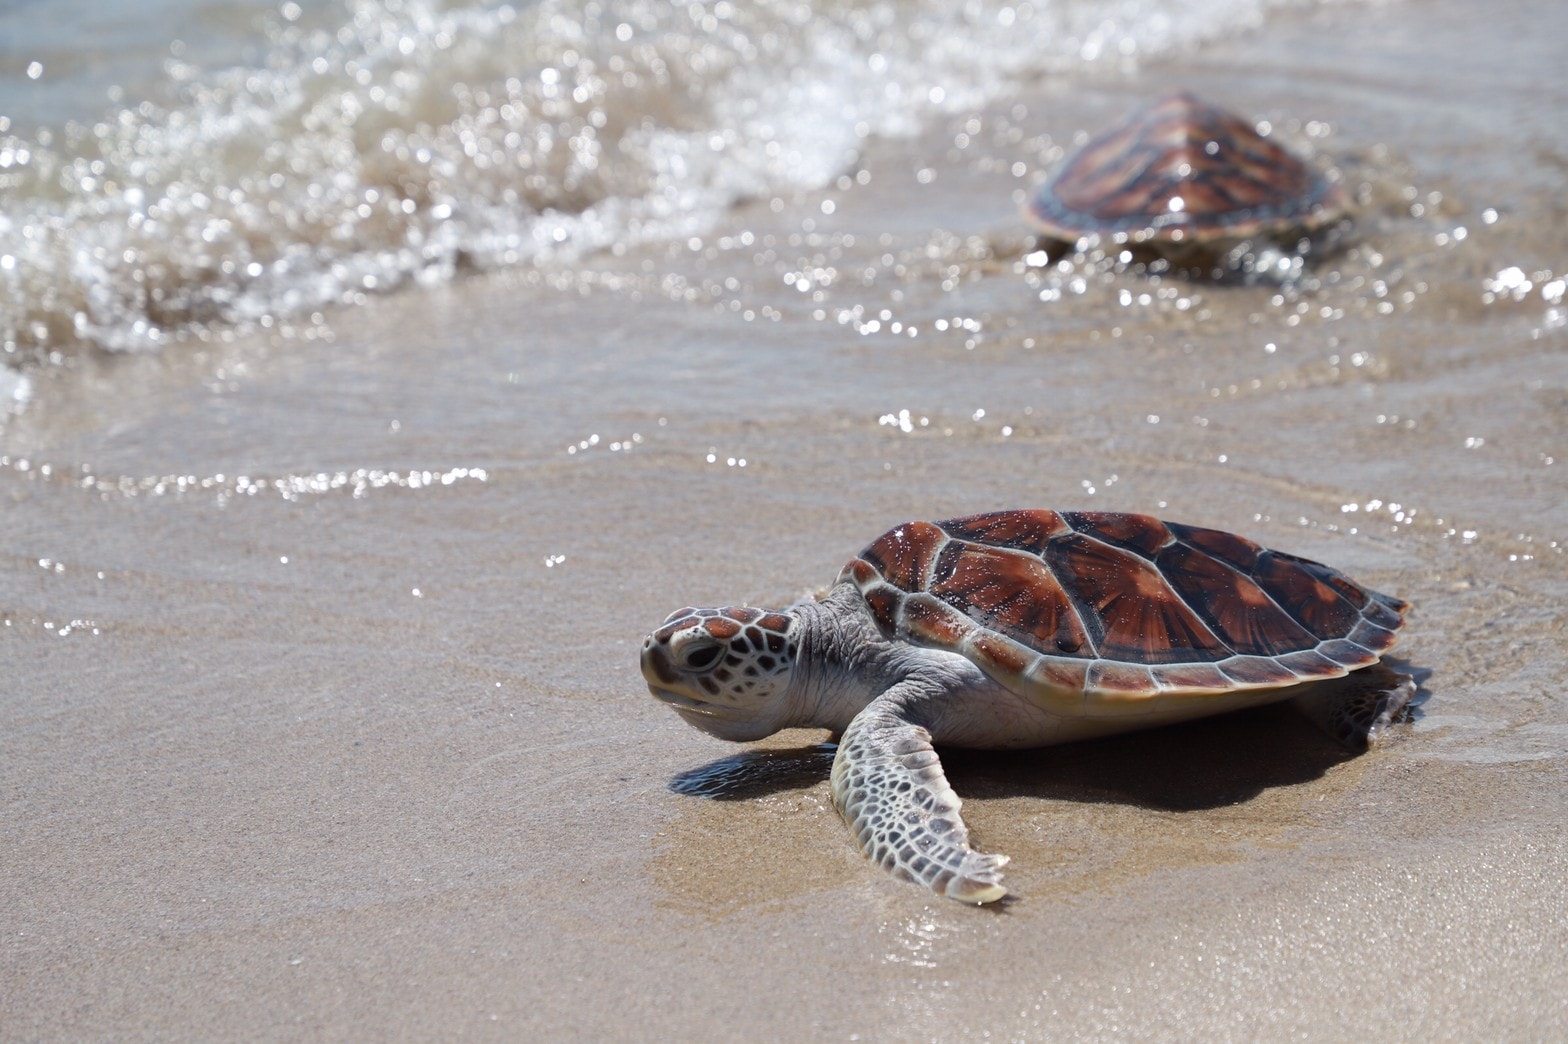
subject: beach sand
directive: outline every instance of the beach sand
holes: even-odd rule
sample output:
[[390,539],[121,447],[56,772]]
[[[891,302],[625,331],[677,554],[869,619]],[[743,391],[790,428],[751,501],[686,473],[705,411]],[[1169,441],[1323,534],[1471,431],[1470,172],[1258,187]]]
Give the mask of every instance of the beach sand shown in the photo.
[[[748,205],[702,242],[475,278],[328,316],[330,339],[271,339],[85,363],[35,375],[37,403],[0,434],[0,662],[0,1038],[471,1037],[570,1039],[1560,1039],[1568,1029],[1568,504],[1568,337],[1564,323],[1567,86],[1547,0],[1475,8],[1435,1],[1279,13],[1263,30],[1104,84],[1056,86],[866,154],[867,182],[772,208]],[[1394,662],[1421,681],[1419,716],[1378,750],[1352,759],[1280,709],[1044,752],[946,757],[978,848],[1010,854],[1009,902],[982,910],[935,898],[868,865],[829,803],[827,734],[795,731],[743,748],[698,734],[649,697],[636,666],[641,637],[680,604],[785,603],[830,581],[847,558],[894,522],[1024,505],[1129,510],[1226,529],[1329,563],[1414,605]],[[1215,286],[1140,274],[1031,267],[1016,207],[1074,136],[1175,84],[1254,115],[1338,162],[1360,197],[1355,236],[1298,288]]]

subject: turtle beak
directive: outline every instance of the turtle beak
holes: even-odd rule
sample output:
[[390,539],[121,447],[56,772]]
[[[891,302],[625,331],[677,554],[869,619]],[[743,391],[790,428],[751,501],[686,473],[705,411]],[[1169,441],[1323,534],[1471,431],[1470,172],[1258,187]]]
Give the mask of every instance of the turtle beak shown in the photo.
[[667,645],[656,641],[651,635],[645,640],[641,656],[641,672],[652,689],[667,688],[676,683],[679,677],[675,670]]
[[642,674],[653,696],[681,714],[689,722],[706,731],[711,731],[712,727],[706,722],[725,717],[710,703],[687,694],[687,687],[676,668],[668,644],[659,642],[651,636],[644,643],[641,661]]

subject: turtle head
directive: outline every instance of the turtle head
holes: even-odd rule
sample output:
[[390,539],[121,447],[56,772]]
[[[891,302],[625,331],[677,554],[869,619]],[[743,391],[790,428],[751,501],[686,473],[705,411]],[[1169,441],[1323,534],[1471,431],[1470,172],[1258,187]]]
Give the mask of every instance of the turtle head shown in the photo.
[[689,724],[720,738],[741,742],[759,739],[796,724],[794,702],[789,694],[791,673],[799,643],[799,623],[791,613],[745,607],[683,608],[671,614],[643,643],[640,667],[653,695],[674,708]]

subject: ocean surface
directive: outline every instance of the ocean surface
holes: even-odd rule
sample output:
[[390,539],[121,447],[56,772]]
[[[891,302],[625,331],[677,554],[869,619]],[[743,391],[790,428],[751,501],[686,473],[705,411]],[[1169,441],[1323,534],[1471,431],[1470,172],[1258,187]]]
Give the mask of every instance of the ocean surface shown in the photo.
[[[769,200],[775,212],[808,205],[803,194],[850,180],[871,143],[910,137],[941,117],[977,111],[1021,88],[1126,75],[1151,59],[1194,52],[1210,41],[1255,28],[1281,3],[1264,0],[1070,0],[1019,4],[1002,0],[821,0],[481,3],[369,0],[317,5],[159,0],[149,3],[13,0],[0,4],[0,398],[12,410],[31,395],[22,369],[96,349],[125,352],[226,339],[258,327],[306,331],[324,322],[324,311],[410,284],[441,285],[466,270],[569,265],[592,253],[702,236],[738,201]],[[1021,185],[1040,178],[1039,145],[1021,132],[1013,172]]]

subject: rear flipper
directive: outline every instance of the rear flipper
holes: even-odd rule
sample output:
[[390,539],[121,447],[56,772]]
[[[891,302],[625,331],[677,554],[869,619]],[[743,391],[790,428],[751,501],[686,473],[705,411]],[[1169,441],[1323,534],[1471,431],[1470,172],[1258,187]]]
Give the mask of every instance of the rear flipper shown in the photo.
[[1376,745],[1389,725],[1396,721],[1409,705],[1416,692],[1415,681],[1409,676],[1380,663],[1355,671],[1344,677],[1311,684],[1290,701],[1327,734],[1350,749],[1360,751]]
[[856,836],[860,848],[871,859],[896,876],[925,885],[936,892],[961,901],[982,904],[996,901],[1007,893],[1000,880],[1007,856],[979,853],[969,848],[967,830],[959,814],[961,801],[948,784],[927,730],[900,717],[895,708],[880,700],[861,712],[850,724],[840,742],[831,775],[834,802]]

